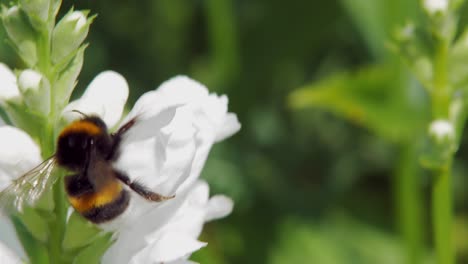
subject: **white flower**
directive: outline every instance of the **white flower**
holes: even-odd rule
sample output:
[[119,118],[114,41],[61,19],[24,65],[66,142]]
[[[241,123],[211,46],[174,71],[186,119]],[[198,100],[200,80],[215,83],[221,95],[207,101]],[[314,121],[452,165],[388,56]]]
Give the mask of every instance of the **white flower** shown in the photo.
[[[0,146],[2,146],[0,153],[0,191],[2,190],[10,184],[12,179],[18,177],[33,167],[40,163],[41,159],[40,155],[39,148],[27,134],[19,129],[9,126],[0,126]],[[11,259],[12,263],[21,263],[18,261],[14,262],[11,257],[13,253],[7,250],[7,253],[3,252],[6,247],[1,245],[2,241],[5,245],[16,252],[16,254],[24,258],[26,256],[20,242],[16,236],[16,232],[13,225],[7,216],[0,213],[0,263],[11,263],[3,260]]]
[[[198,196],[193,187],[202,169],[212,144],[231,135],[240,129],[240,125],[235,115],[227,112],[227,97],[208,93],[206,87],[186,77],[180,76],[163,83],[158,89],[145,93],[135,104],[134,108],[121,123],[123,124],[134,117],[138,118],[136,124],[128,132],[122,143],[120,157],[115,164],[118,169],[127,173],[132,180],[137,180],[157,192],[166,195],[176,194],[176,198],[160,203],[149,203],[133,193],[129,209],[120,217],[112,223],[103,225],[103,228],[117,231],[118,239],[105,255],[103,263],[152,263],[156,261],[173,261],[183,258],[204,245],[196,240],[204,221],[218,217],[217,213],[222,211],[226,214],[232,209],[232,202],[226,198],[213,198],[207,201],[208,189],[206,185],[205,198]],[[173,218],[183,218],[185,210],[181,208],[191,208],[201,216],[197,219],[189,215],[189,220],[183,223],[191,223],[198,229],[191,232],[163,232],[164,228],[170,228]],[[100,107],[94,96],[84,96],[79,100],[70,104],[84,113],[96,112],[95,109],[101,109],[105,114],[105,103]],[[185,244],[177,244],[177,251],[167,251],[166,245],[174,245],[183,235]],[[193,199],[202,199],[198,207],[190,207]],[[112,86],[124,88],[124,85],[115,84]],[[149,258],[147,262],[138,262],[145,258]],[[123,94],[116,90],[115,94]],[[112,122],[107,124],[113,126]],[[161,250],[168,254],[163,254]]]
[[19,264],[24,263],[18,255],[4,244],[0,242],[0,263],[11,264]]
[[[184,76],[178,76],[164,83],[156,90],[145,93],[136,103],[134,107],[120,125],[135,117],[138,121],[125,135],[121,145],[121,155],[114,165],[119,170],[126,173],[132,180],[137,180],[154,191],[166,195],[177,195],[173,199],[159,203],[148,202],[131,191],[132,198],[128,209],[115,220],[102,225],[104,229],[114,231],[116,240],[103,258],[103,263],[186,263],[190,254],[206,244],[197,240],[204,222],[222,217],[230,213],[233,206],[232,200],[224,196],[215,196],[209,199],[207,184],[198,179],[210,149],[214,143],[232,135],[240,129],[240,125],[235,114],[227,112],[227,97],[210,94],[204,86]],[[114,127],[120,119],[128,94],[128,86],[124,78],[113,72],[104,72],[97,76],[91,83],[82,97],[68,105],[63,112],[64,119],[70,120],[81,117],[70,110],[78,110],[86,114],[98,114],[110,128]],[[21,174],[0,163],[0,169],[4,168],[7,173],[7,182]],[[6,157],[7,162],[12,162],[13,158]],[[0,155],[7,155],[1,148]],[[26,149],[33,150],[35,146],[30,146]],[[13,142],[10,136],[4,138]]]
[[423,5],[426,10],[431,14],[433,14],[440,11],[441,12],[445,12],[443,11],[447,10],[449,4],[449,0],[424,0]]

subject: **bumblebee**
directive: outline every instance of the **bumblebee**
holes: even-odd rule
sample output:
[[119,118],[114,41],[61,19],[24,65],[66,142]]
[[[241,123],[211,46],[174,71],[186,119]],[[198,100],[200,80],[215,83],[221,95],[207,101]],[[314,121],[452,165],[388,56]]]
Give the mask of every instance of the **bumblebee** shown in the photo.
[[88,116],[78,111],[74,111],[83,114],[83,118],[73,122],[64,128],[58,137],[56,152],[52,157],[14,181],[10,186],[0,193],[0,201],[3,205],[12,203],[20,212],[24,203],[32,204],[40,197],[43,192],[51,187],[56,180],[56,173],[52,173],[55,165],[66,169],[72,173],[64,178],[65,188],[70,204],[84,217],[94,223],[102,223],[113,219],[123,213],[128,206],[130,197],[129,191],[123,186],[125,185],[148,201],[159,202],[173,198],[175,196],[164,196],[154,192],[145,186],[135,181],[131,181],[125,173],[114,168],[111,164],[119,158],[120,146],[124,135],[137,121],[136,117],[125,124],[114,133],[109,134],[106,124],[98,116]]

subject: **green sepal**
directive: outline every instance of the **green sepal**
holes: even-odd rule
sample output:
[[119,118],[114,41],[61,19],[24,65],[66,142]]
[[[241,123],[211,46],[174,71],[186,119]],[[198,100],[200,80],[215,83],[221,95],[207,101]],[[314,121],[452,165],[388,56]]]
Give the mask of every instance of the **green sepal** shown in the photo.
[[[51,1],[49,7],[49,17],[55,19],[55,18],[57,15],[60,7],[62,3],[62,0],[49,0]],[[55,22],[55,21],[56,20],[52,21]]]
[[15,227],[16,232],[21,243],[23,247],[29,258],[29,263],[50,263],[46,248],[43,243],[41,243],[32,236],[32,235],[27,229],[22,222],[18,217],[13,216],[12,221]]
[[39,128],[43,127],[44,124],[47,123],[47,118],[39,113],[38,112],[34,112],[29,109],[24,105],[13,102],[6,102],[5,109],[8,114],[9,119],[13,122],[14,125],[20,128],[26,132],[34,139],[39,142],[40,142],[42,138],[47,135],[42,135],[42,131]]
[[41,216],[36,211],[36,210],[28,206],[25,206],[22,213],[18,215],[18,219],[22,222],[23,225],[34,238],[42,242],[46,242],[49,236],[49,232],[47,224]]
[[420,160],[421,165],[426,168],[431,170],[435,170],[444,169],[447,163],[451,160],[454,153],[455,152],[452,145],[438,144],[430,140],[427,147],[425,152],[421,155]]
[[91,223],[85,219],[80,215],[74,211],[69,218],[66,228],[62,246],[66,250],[73,250],[87,246],[94,242],[98,238],[103,235],[104,232]]
[[97,239],[90,245],[80,251],[74,259],[73,264],[101,264],[101,259],[104,254],[113,243],[112,234],[108,233],[101,236]]
[[84,56],[84,52],[87,46],[88,45],[83,45],[77,50],[73,57],[65,64],[61,65],[57,65],[58,77],[55,83],[55,87],[54,93],[56,94],[56,98],[60,99],[56,104],[57,109],[62,109],[65,107],[69,100],[73,90],[76,84],[76,80],[82,68]]

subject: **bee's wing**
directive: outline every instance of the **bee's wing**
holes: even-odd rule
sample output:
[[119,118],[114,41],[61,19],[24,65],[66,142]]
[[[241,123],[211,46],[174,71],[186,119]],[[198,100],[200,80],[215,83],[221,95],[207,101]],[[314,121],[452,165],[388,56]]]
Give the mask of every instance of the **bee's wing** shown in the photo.
[[15,209],[21,212],[25,204],[32,205],[39,199],[44,191],[50,188],[57,179],[57,173],[52,173],[56,163],[55,157],[53,156],[46,160],[34,168],[18,178],[12,181],[12,183],[0,193],[0,209],[9,210]]

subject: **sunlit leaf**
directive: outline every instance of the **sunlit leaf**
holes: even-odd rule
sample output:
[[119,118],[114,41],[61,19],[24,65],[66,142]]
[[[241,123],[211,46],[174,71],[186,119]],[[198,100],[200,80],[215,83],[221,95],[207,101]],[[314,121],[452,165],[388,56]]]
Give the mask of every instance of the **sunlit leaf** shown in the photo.
[[[315,223],[308,223],[295,219],[289,219],[283,222],[279,231],[278,242],[271,252],[270,259],[271,263],[302,263],[306,260],[310,263],[332,264],[349,263],[372,264],[377,263],[382,264],[405,263],[405,259],[404,248],[397,236],[380,229],[359,222],[345,215],[336,214],[326,217],[323,222]],[[428,263],[429,257],[422,263]]]
[[336,74],[314,83],[305,86],[292,93],[289,98],[290,105],[295,109],[310,108],[317,108],[330,111],[352,122],[363,126],[388,139],[398,141],[413,139],[421,130],[428,120],[424,109],[427,103],[421,89],[413,83],[407,80],[394,69],[386,66],[371,66],[352,73],[344,73]]

